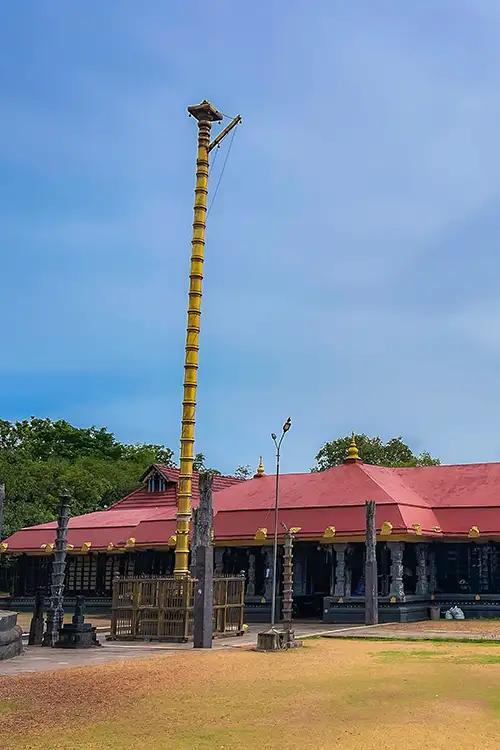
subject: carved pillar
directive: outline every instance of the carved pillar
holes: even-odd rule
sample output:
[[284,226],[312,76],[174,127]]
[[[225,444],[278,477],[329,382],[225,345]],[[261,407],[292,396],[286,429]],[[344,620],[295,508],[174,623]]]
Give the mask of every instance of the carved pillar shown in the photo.
[[215,547],[214,552],[215,561],[214,576],[219,576],[223,575],[224,569],[224,563],[223,559],[225,548],[221,547]]
[[334,591],[334,596],[339,597],[344,597],[346,594],[346,580],[345,576],[346,570],[345,566],[346,562],[346,554],[347,544],[343,543],[333,544],[336,555],[335,580]]
[[489,543],[481,545],[480,550],[481,557],[480,576],[480,589],[481,593],[490,593],[490,544]]
[[67,538],[68,533],[70,498],[65,490],[61,495],[61,501],[57,525],[54,554],[52,565],[50,591],[50,605],[47,611],[46,630],[43,639],[42,645],[52,647],[59,640],[59,632],[63,624],[64,614],[63,604],[64,600],[64,582],[65,578]]
[[347,543],[347,547],[345,555],[345,596],[350,598],[352,590],[352,567],[351,556],[353,553],[353,546]]
[[282,608],[283,618],[283,627],[290,630],[292,625],[293,597],[293,544],[294,536],[291,531],[287,531],[285,535],[283,554],[283,604]]
[[250,552],[248,559],[248,578],[246,594],[250,597],[255,596],[255,586],[256,564],[256,560],[254,552]]
[[273,555],[273,551],[271,547],[265,547],[264,550],[264,596],[266,600],[270,600],[272,595],[272,575]]
[[429,589],[431,594],[435,593],[437,589],[437,574],[436,553],[436,549],[434,544],[430,544],[428,548],[428,556],[429,578]]
[[391,566],[390,573],[391,577],[390,588],[390,596],[394,597],[398,600],[404,600],[403,569],[403,562],[404,542],[388,542],[388,546],[391,554]]
[[419,595],[425,596],[429,594],[429,586],[427,564],[427,549],[428,545],[424,543],[417,543],[416,548],[416,594]]
[[330,576],[329,595],[334,597],[335,593],[335,555],[333,545],[329,545],[328,552],[329,556],[330,570]]

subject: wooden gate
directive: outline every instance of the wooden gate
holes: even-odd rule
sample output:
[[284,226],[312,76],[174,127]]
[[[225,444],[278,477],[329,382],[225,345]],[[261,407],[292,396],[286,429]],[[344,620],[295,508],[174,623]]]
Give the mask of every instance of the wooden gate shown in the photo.
[[[193,622],[194,587],[197,580],[187,576],[180,578],[170,577],[148,578],[119,578],[114,580],[113,585],[111,632],[111,639],[124,640],[153,640],[185,642],[192,636]],[[213,628],[214,636],[227,635],[241,635],[243,631],[244,599],[244,576],[225,576],[214,578],[213,619]]]

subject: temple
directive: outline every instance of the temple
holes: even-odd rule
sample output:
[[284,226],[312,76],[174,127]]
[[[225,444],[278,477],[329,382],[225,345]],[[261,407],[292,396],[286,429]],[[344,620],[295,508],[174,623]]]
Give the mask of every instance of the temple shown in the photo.
[[[284,541],[282,524],[300,529],[295,536],[293,581],[295,616],[323,618],[326,622],[358,622],[364,619],[365,500],[376,501],[379,613],[380,621],[406,621],[426,618],[432,602],[447,607],[457,602],[469,617],[500,616],[500,463],[389,468],[363,463],[353,440],[343,464],[322,472],[287,474],[280,476],[280,545]],[[109,606],[113,578],[117,575],[161,575],[173,573],[174,563],[178,470],[155,463],[143,476],[139,488],[106,510],[69,519],[66,597],[85,595],[89,606]],[[244,481],[232,477],[214,476],[214,549],[216,573],[246,573],[246,620],[267,620],[270,609],[275,476],[266,474],[261,460],[255,478]],[[21,529],[0,544],[12,567],[11,607],[31,606],[36,589],[47,586],[56,522]],[[193,507],[198,504],[198,476],[193,475]]]

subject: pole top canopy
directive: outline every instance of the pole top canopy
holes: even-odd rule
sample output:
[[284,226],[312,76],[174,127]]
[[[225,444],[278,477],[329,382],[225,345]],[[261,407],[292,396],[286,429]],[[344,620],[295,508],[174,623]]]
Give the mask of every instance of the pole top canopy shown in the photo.
[[344,459],[344,463],[352,463],[356,462],[361,461],[355,438],[355,435],[353,431],[352,435],[346,458]]
[[203,100],[200,104],[188,106],[187,110],[189,114],[199,121],[204,121],[215,122],[222,121],[223,117],[222,113],[218,111],[212,103],[207,100]]

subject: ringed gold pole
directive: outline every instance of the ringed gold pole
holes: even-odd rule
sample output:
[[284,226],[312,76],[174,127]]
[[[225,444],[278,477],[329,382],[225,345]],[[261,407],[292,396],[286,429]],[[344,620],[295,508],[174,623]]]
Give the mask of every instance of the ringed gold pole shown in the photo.
[[210,133],[212,122],[222,121],[223,115],[209,102],[205,100],[198,105],[188,107],[188,111],[198,122],[198,146],[196,166],[196,180],[188,304],[184,372],[183,402],[180,447],[180,468],[177,503],[177,526],[174,575],[180,577],[189,574],[189,531],[191,516],[192,479],[195,431],[195,419],[201,314],[204,252],[207,208]]

